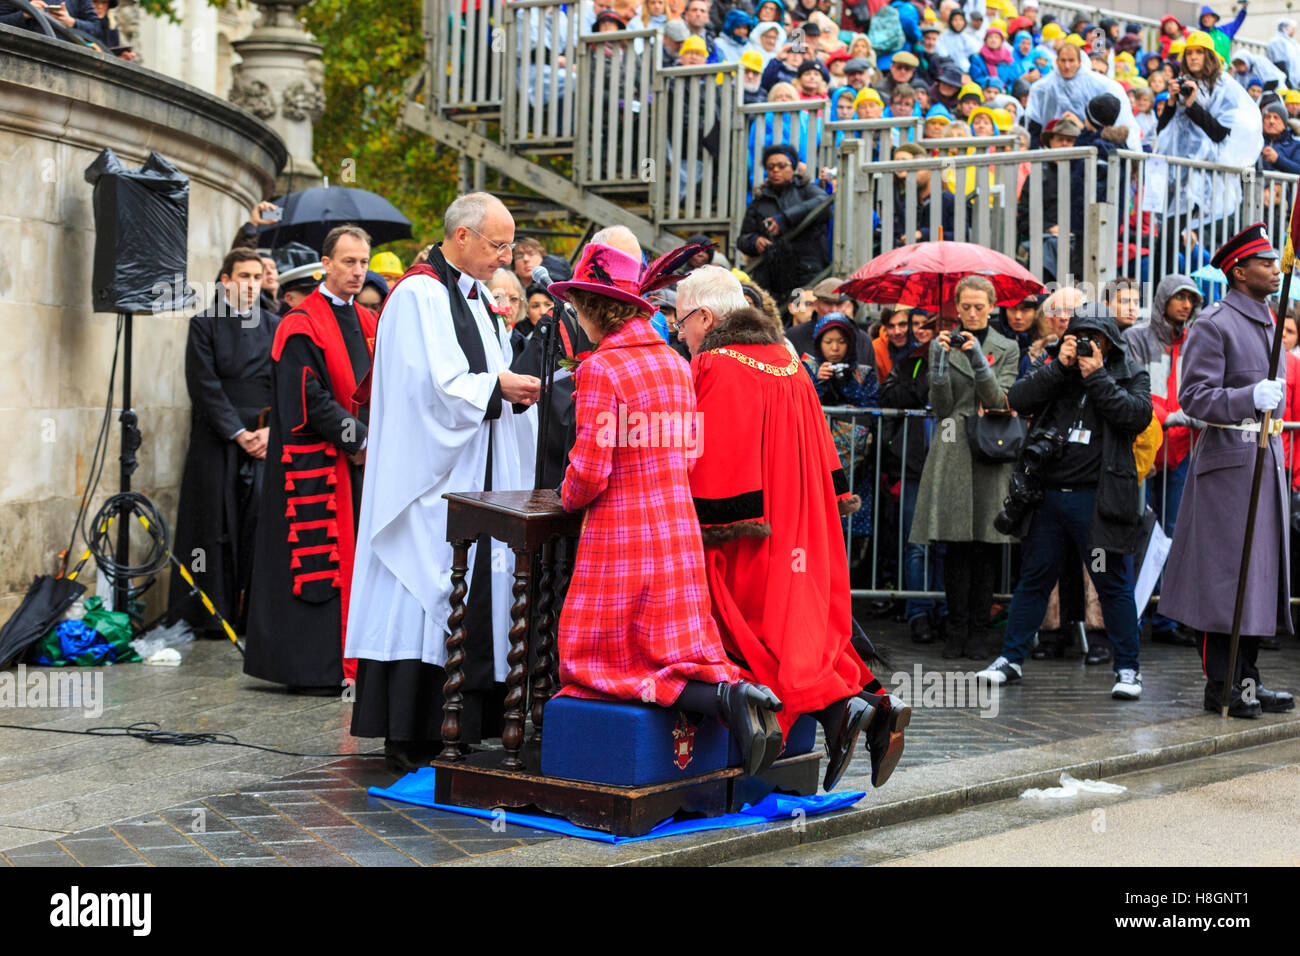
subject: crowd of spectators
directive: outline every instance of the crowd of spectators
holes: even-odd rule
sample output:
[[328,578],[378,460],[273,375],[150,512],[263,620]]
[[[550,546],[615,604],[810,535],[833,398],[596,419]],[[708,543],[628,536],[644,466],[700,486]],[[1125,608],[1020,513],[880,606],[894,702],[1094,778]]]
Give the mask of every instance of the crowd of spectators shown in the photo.
[[57,4],[49,0],[34,0],[21,4],[7,0],[0,0],[0,24],[22,28],[38,32],[44,32],[40,21],[42,17],[70,31],[71,38],[123,59],[135,60],[138,56],[131,47],[122,42],[113,11],[118,5],[118,0],[63,0]]

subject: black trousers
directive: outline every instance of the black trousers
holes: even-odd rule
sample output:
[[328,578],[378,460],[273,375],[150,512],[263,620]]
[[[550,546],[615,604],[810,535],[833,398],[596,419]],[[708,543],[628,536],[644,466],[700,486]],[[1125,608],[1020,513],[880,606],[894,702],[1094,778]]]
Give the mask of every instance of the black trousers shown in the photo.
[[944,581],[948,612],[948,631],[960,635],[973,635],[987,628],[989,623],[996,572],[1000,565],[1000,549],[998,545],[982,542],[943,542],[945,547],[944,568]]
[[[1231,635],[1227,633],[1205,632],[1203,639],[1202,654],[1203,668],[1209,683],[1221,689],[1227,672]],[[1256,665],[1259,643],[1259,636],[1241,634],[1240,639],[1234,686],[1246,679],[1254,681],[1256,688],[1262,683],[1259,670]]]

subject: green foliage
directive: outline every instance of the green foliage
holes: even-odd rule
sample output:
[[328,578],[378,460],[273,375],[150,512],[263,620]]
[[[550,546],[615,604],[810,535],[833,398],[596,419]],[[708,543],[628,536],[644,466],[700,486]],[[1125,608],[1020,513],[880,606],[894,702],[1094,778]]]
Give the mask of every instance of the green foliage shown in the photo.
[[303,9],[305,26],[323,49],[326,110],[314,126],[314,160],[332,184],[362,187],[385,197],[412,221],[413,240],[388,244],[385,248],[397,253],[408,266],[418,250],[441,235],[442,212],[455,197],[457,174],[455,153],[401,122],[404,83],[419,71],[425,55],[421,35],[421,0],[317,0]]

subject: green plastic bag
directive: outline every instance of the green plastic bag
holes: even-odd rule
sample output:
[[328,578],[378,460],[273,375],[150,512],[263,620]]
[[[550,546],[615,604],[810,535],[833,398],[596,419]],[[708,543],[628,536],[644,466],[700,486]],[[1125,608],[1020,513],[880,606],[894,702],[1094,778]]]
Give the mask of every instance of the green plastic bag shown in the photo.
[[86,625],[94,628],[112,649],[107,657],[112,663],[139,662],[141,658],[130,645],[133,637],[130,619],[128,613],[105,610],[101,597],[95,596],[84,600],[83,604],[85,611],[82,620]]

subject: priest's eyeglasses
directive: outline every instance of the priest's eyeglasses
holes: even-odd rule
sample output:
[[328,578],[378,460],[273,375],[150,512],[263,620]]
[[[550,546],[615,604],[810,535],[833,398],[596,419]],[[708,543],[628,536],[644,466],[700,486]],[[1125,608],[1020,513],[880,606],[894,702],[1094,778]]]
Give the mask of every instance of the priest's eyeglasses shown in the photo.
[[503,252],[508,251],[513,253],[516,243],[514,242],[497,242],[491,239],[472,227],[465,226],[494,248],[495,252],[499,255]]

